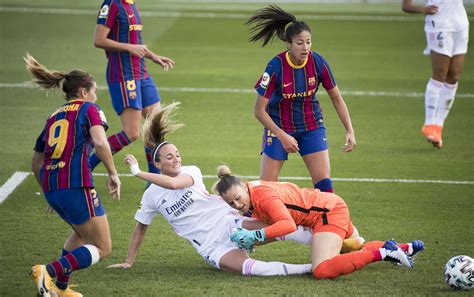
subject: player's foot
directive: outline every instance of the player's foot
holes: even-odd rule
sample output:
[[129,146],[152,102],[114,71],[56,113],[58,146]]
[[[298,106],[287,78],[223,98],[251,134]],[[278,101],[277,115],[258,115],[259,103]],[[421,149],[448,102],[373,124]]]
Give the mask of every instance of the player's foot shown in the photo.
[[408,251],[407,254],[409,256],[413,258],[420,252],[424,250],[425,249],[424,244],[424,242],[420,240],[413,240],[410,244],[411,246]]
[[398,245],[394,240],[387,240],[384,244],[380,250],[382,256],[382,260],[392,262],[392,263],[411,268],[413,267],[413,261],[410,256],[407,255]]
[[52,294],[50,294],[54,297],[83,297],[83,295],[82,294],[71,289],[70,286],[64,290],[59,289],[56,285],[53,285],[52,288]]
[[362,237],[357,237],[353,238],[350,238],[344,239],[343,244],[341,250],[341,254],[347,253],[360,250],[364,247],[365,241],[366,240]]
[[438,133],[436,127],[436,125],[424,125],[421,130],[422,133],[427,141],[431,143],[434,147],[438,147],[438,148],[442,147],[442,142],[441,138]]
[[443,127],[438,125],[434,125],[435,128],[434,128],[439,138],[439,142],[435,143],[433,143],[433,146],[437,148],[442,148],[443,144],[442,137],[442,133]]
[[38,296],[45,297],[51,297],[52,280],[49,274],[46,269],[46,265],[34,265],[31,269],[30,273],[34,279],[35,282],[37,287],[38,292]]

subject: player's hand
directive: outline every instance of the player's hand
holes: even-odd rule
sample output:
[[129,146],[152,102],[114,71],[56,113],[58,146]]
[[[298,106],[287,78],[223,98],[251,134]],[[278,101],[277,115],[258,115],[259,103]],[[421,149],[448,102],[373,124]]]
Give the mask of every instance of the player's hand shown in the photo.
[[254,245],[255,242],[257,241],[261,242],[265,240],[265,233],[263,229],[263,228],[259,230],[249,230],[242,228],[237,228],[237,229],[230,237],[232,241],[236,243],[239,247],[239,248],[243,248],[247,249]]
[[164,71],[168,71],[169,69],[173,69],[174,67],[175,62],[171,59],[166,57],[157,55],[153,55],[151,59],[153,62],[161,66],[163,66],[162,67]]
[[114,264],[106,267],[109,268],[118,268],[127,269],[132,267],[132,264],[130,262],[126,261],[125,262]]
[[278,137],[284,149],[287,153],[295,153],[300,150],[299,149],[298,144],[295,138],[286,133],[284,133]]
[[132,155],[130,154],[126,154],[124,158],[124,164],[128,166],[130,166],[134,164],[138,164],[138,160]]
[[109,192],[112,196],[112,199],[115,200],[120,200],[121,181],[120,180],[117,174],[109,174],[107,181],[107,185]]
[[353,132],[349,132],[346,134],[344,146],[341,147],[342,151],[345,152],[350,152],[356,147],[356,143],[355,136]]
[[437,13],[438,13],[439,9],[438,6],[434,5],[428,5],[430,6],[425,6],[423,9],[423,14],[428,15],[433,15]]
[[129,53],[140,58],[144,58],[147,52],[147,46],[145,45],[133,44],[129,44],[129,50],[128,48]]

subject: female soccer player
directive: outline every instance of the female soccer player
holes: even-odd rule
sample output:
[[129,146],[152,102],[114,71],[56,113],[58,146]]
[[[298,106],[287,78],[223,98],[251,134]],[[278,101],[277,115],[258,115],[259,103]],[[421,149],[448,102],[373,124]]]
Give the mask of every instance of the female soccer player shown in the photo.
[[247,248],[258,242],[293,232],[297,224],[312,228],[313,233],[312,256],[312,272],[315,279],[332,278],[351,273],[371,263],[383,260],[393,262],[410,268],[413,267],[412,256],[424,249],[423,242],[416,240],[410,243],[397,245],[392,239],[385,242],[375,241],[366,243],[363,250],[340,255],[343,239],[359,237],[358,231],[351,222],[348,208],[343,199],[332,193],[326,193],[316,189],[302,189],[291,183],[258,181],[243,183],[236,177],[231,175],[230,169],[226,166],[220,166],[218,173],[219,180],[214,187],[214,191],[220,195],[230,206],[243,212],[251,210],[254,217],[270,225],[259,230],[247,230],[242,228],[233,234],[231,239],[243,248]]
[[195,166],[182,166],[180,154],[176,146],[164,140],[165,134],[169,133],[182,126],[169,120],[169,115],[178,104],[173,103],[152,114],[145,124],[144,129],[144,142],[149,147],[153,147],[153,159],[161,170],[161,174],[140,171],[137,160],[131,155],[125,156],[125,163],[131,166],[131,171],[133,175],[152,183],[143,195],[140,207],[135,216],[137,224],[131,238],[126,261],[109,267],[114,268],[127,268],[131,267],[148,228],[155,216],[160,213],[173,227],[178,236],[185,238],[209,264],[221,270],[236,272],[246,275],[257,275],[264,276],[298,274],[308,273],[312,270],[310,264],[295,265],[278,262],[267,262],[251,259],[245,249],[240,249],[229,239],[233,229],[241,227],[250,228],[261,227],[262,223],[240,215],[219,197],[208,193],[203,182],[201,171]]
[[255,116],[264,125],[260,179],[270,181],[277,181],[279,173],[289,153],[299,152],[302,157],[311,176],[314,187],[326,192],[332,192],[333,188],[330,176],[330,166],[326,134],[320,105],[316,95],[318,88],[321,83],[326,90],[347,132],[345,138],[345,144],[341,151],[348,152],[353,150],[356,144],[354,132],[347,107],[340,93],[328,64],[322,56],[312,50],[311,29],[305,22],[299,21],[291,14],[276,6],[272,5],[258,11],[247,22],[254,34],[250,37],[250,41],[263,40],[263,47],[276,36],[285,43],[287,50],[280,53],[271,60],[255,86],[258,94],[254,110]]
[[[107,126],[104,114],[96,103],[96,82],[90,74],[81,70],[73,70],[69,73],[49,70],[28,54],[25,58],[27,70],[34,76],[33,82],[44,90],[60,88],[64,91],[67,103],[58,108],[47,120],[43,130],[36,142],[32,164],[32,170],[43,191],[49,206],[55,210],[62,219],[73,228],[64,245],[62,257],[45,265],[33,265],[31,272],[36,284],[40,296],[83,296],[67,287],[71,272],[89,267],[111,254],[111,240],[108,220],[99,195],[94,187],[91,170],[88,164],[88,156],[93,146],[108,171],[107,186],[113,199],[120,199],[120,184],[105,133]],[[56,284],[51,282],[56,277]]]
[[468,46],[469,32],[469,23],[466,11],[461,0],[425,0],[425,6],[420,6],[414,5],[412,0],[403,0],[402,5],[402,11],[409,13],[422,13],[426,15],[424,29],[426,33],[427,45],[424,54],[431,56],[432,73],[426,87],[425,96],[425,121],[421,130],[426,140],[431,143],[435,148],[442,148],[443,144],[442,137],[442,132],[444,123],[453,104],[458,86],[460,76]]
[[[141,116],[146,117],[154,108],[159,108],[160,102],[160,97],[152,77],[148,74],[145,62],[146,57],[167,71],[174,66],[174,61],[169,58],[155,54],[143,44],[141,34],[143,26],[141,17],[133,0],[105,0],[98,14],[94,40],[94,46],[105,49],[108,62],[106,74],[107,82],[114,109],[121,119],[122,131],[107,138],[114,154],[137,139],[140,135],[140,126]],[[148,150],[145,147],[145,153],[147,157],[150,172],[157,172]],[[93,169],[101,161],[93,154],[90,161]]]

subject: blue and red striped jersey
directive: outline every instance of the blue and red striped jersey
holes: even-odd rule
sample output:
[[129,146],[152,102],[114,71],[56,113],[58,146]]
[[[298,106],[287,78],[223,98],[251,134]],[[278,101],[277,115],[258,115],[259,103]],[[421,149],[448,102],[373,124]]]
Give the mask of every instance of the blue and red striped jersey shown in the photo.
[[[97,18],[97,24],[106,25],[110,30],[108,38],[117,42],[133,44],[142,44],[141,32],[143,27],[142,20],[136,7],[133,0],[105,0],[100,9]],[[107,81],[111,83],[122,82],[129,80],[139,80],[148,78],[148,74],[146,68],[144,59],[133,55],[126,51],[119,52],[106,50],[106,55],[108,60],[107,71]]]
[[99,106],[91,102],[80,100],[71,100],[55,111],[48,119],[42,132],[38,138],[34,150],[37,152],[44,152],[44,160],[41,169],[42,189],[46,192],[63,189],[83,187],[93,187],[93,183],[91,170],[89,166],[88,158],[93,148],[92,139],[89,132],[90,128],[96,125],[102,125],[106,130],[108,127],[104,115]]
[[286,132],[298,132],[311,131],[323,125],[322,111],[316,93],[321,83],[326,90],[330,90],[337,86],[329,66],[325,59],[320,55],[315,52],[310,52],[306,60],[303,64],[298,66],[293,64],[289,57],[289,53],[285,51],[274,57],[268,64],[265,71],[255,86],[257,93],[269,100],[266,110],[272,119],[280,128]]

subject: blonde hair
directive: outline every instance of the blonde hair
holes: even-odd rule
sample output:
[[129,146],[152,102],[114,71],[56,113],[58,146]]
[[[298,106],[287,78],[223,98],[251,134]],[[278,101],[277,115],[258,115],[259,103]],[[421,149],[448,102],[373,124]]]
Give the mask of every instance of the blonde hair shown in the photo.
[[219,165],[217,169],[217,176],[219,179],[212,187],[212,192],[218,195],[221,195],[227,192],[232,186],[236,185],[240,185],[241,183],[240,179],[235,176],[233,176],[231,171],[229,167],[226,165]]
[[83,70],[75,69],[68,73],[64,72],[65,71],[50,70],[40,63],[32,56],[27,52],[25,57],[23,57],[27,71],[33,76],[32,82],[40,88],[44,90],[53,89],[61,89],[66,95],[66,100],[78,98],[78,92],[81,87],[90,90],[95,81],[93,77]]
[[165,136],[184,126],[184,124],[178,123],[171,119],[175,116],[174,112],[179,108],[180,102],[174,102],[166,105],[164,104],[159,108],[154,109],[150,115],[146,119],[143,126],[143,141],[147,147],[153,150],[152,154],[156,157],[158,150],[164,145],[169,143],[165,141]]

